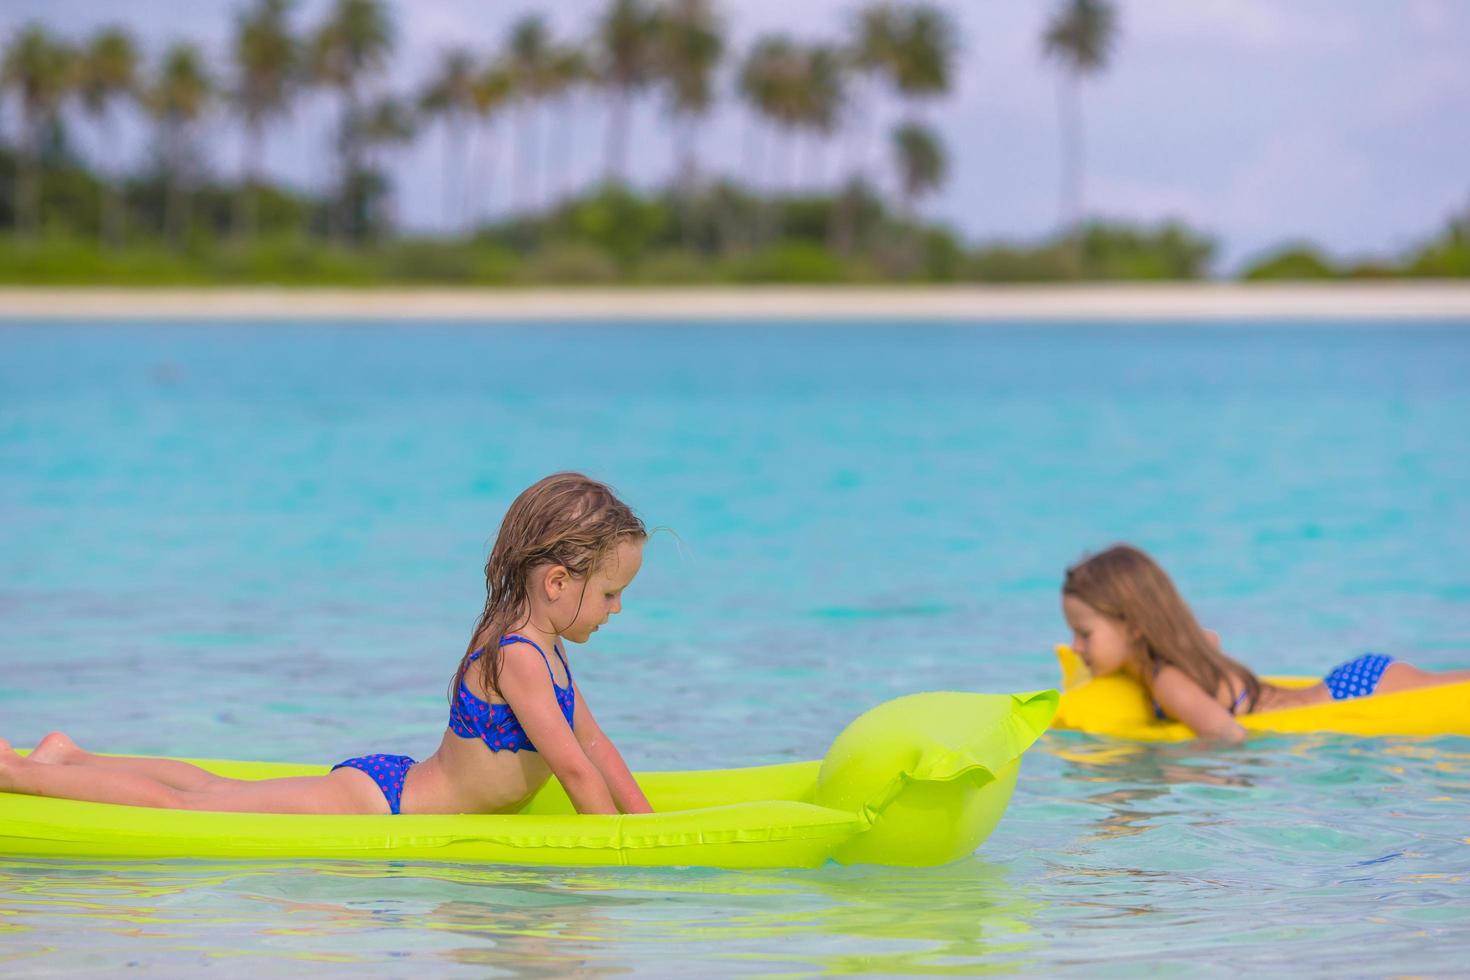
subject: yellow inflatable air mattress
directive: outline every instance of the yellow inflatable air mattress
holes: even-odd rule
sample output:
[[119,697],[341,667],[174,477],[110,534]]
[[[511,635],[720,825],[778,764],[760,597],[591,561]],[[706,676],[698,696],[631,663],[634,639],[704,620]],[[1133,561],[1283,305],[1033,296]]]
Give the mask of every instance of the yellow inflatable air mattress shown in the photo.
[[[1057,708],[1057,691],[1007,695],[939,692],[913,695],[886,702],[863,714],[838,736],[824,760],[716,771],[641,773],[637,777],[657,812],[644,815],[578,815],[553,779],[519,813],[498,815],[372,815],[326,816],[173,811],[0,794],[0,856],[143,858],[289,858],[438,861],[562,865],[680,865],[737,868],[817,866],[832,858],[840,862],[922,866],[947,863],[972,853],[997,825],[1012,795],[1022,755],[1047,728]],[[204,760],[198,764],[225,777],[256,778],[326,773],[327,766]]]
[[[1338,733],[1367,736],[1390,735],[1415,736],[1457,735],[1470,736],[1470,681],[1332,702],[1318,705],[1248,714],[1237,719],[1249,731],[1284,733]],[[1180,722],[1158,720],[1146,690],[1138,682],[1120,673],[1093,679],[1079,656],[1066,645],[1056,647],[1063,677],[1063,691],[1054,725],[1058,728],[1143,741],[1181,741],[1196,737],[1192,730]],[[1304,687],[1319,683],[1320,677],[1263,677],[1267,682],[1284,687]]]

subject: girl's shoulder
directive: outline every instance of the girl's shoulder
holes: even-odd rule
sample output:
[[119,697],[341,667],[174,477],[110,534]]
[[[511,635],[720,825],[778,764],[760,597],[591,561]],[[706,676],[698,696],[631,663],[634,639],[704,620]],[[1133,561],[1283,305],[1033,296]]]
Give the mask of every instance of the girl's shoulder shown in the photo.
[[1196,691],[1216,701],[1234,701],[1237,692],[1245,688],[1244,677],[1230,676],[1223,682],[1220,690],[1213,692],[1205,691],[1197,681],[1184,671],[1170,664],[1157,664],[1152,669],[1152,676],[1147,686],[1157,695],[1161,690],[1172,693]]
[[1206,709],[1206,705],[1219,705],[1218,692],[1206,692],[1197,681],[1182,670],[1172,665],[1162,664],[1154,668],[1152,677],[1147,685],[1155,702],[1167,710],[1170,717],[1183,720],[1183,714],[1191,714]]
[[1224,738],[1234,741],[1243,736],[1243,731],[1228,708],[1221,703],[1217,693],[1207,692],[1192,678],[1181,669],[1165,664],[1155,674],[1150,687],[1154,700],[1167,716],[1184,723],[1201,736]]

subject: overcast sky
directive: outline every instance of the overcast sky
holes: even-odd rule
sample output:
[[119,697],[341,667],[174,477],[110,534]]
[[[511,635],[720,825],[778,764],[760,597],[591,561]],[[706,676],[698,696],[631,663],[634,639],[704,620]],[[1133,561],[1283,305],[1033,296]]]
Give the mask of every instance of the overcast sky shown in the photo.
[[[1086,203],[1089,214],[1152,221],[1176,216],[1219,236],[1222,272],[1268,247],[1296,238],[1312,239],[1343,257],[1395,253],[1439,229],[1450,213],[1470,206],[1470,2],[1444,0],[1119,0],[1121,34],[1112,66],[1083,89],[1087,137]],[[958,229],[970,241],[1038,238],[1056,229],[1060,209],[1056,71],[1040,55],[1039,34],[1056,3],[1039,0],[966,0],[942,4],[958,24],[962,51],[954,94],[922,111],[947,142],[951,165],[948,184],[921,208]],[[433,230],[469,214],[504,210],[516,194],[546,195],[602,172],[606,134],[602,102],[585,96],[578,105],[545,119],[543,156],[557,161],[534,186],[516,180],[510,160],[494,151],[511,136],[504,126],[479,142],[472,186],[446,194],[445,141],[437,127],[389,161],[397,180],[397,214],[407,226]],[[509,24],[526,13],[544,13],[558,36],[569,41],[587,35],[605,0],[398,0],[393,9],[400,44],[386,85],[401,91],[420,86],[445,48],[465,44],[488,56],[502,43]],[[172,39],[200,42],[223,74],[236,0],[0,0],[0,35],[32,20],[77,39],[104,23],[125,22],[154,56]],[[844,0],[726,0],[721,6],[736,55],[761,33],[784,31],[804,40],[841,39],[861,4]],[[320,186],[331,174],[327,145],[333,103],[318,94],[272,132],[266,160],[272,173],[303,186]],[[657,97],[638,105],[632,122],[631,175],[641,184],[664,181],[673,165],[673,149]],[[700,138],[706,168],[742,175],[749,170],[747,114],[727,96]],[[797,155],[794,176],[801,181],[834,180],[852,153],[839,140],[823,154]],[[216,168],[232,172],[238,167],[238,134],[222,121],[207,128],[203,141]],[[866,115],[874,169],[888,161],[881,134],[895,119],[895,106],[881,103]],[[142,159],[149,133],[132,123],[107,158],[121,166]],[[330,0],[303,0],[297,23],[316,24]],[[12,134],[17,116],[12,105],[0,120]]]

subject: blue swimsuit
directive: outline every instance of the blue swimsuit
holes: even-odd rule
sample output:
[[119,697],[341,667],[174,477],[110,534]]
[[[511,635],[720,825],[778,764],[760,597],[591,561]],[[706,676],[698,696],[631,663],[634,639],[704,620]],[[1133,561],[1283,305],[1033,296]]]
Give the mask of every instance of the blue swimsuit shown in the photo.
[[[490,704],[474,695],[462,679],[449,715],[449,729],[461,738],[481,738],[492,751],[537,751],[507,703]],[[417,761],[407,756],[377,754],[346,760],[332,768],[356,768],[371,777],[383,793],[392,814],[399,815],[406,774]],[[553,647],[567,675],[568,683],[565,689],[557,684],[549,660],[539,646],[527,638],[512,634],[501,638],[500,647],[518,643],[529,644],[541,655],[551,677],[556,699],[569,725],[573,725],[575,694],[569,667],[559,647]],[[466,661],[472,664],[484,652],[477,649]]]
[[[473,694],[462,680],[450,712],[449,727],[457,736],[468,739],[481,738],[492,751],[537,751],[507,703],[489,704]],[[575,694],[569,667],[559,647],[554,646],[554,650],[561,662],[569,683],[564,689],[556,684],[554,672],[544,651],[532,641],[519,635],[506,635],[500,642],[501,647],[516,643],[527,643],[542,656],[552,681],[556,699],[569,726],[573,725]],[[469,664],[478,659],[483,651],[475,651],[468,659]]]
[[[1336,667],[1325,676],[1324,682],[1334,700],[1341,700],[1372,695],[1388,665],[1395,659],[1387,654],[1366,653]],[[1166,715],[1156,700],[1154,706],[1156,718],[1165,721]],[[1231,715],[1235,714],[1245,696],[1244,690],[1231,708]]]
[[1373,694],[1386,668],[1394,660],[1391,656],[1373,653],[1366,653],[1333,669],[1323,680],[1335,701]]

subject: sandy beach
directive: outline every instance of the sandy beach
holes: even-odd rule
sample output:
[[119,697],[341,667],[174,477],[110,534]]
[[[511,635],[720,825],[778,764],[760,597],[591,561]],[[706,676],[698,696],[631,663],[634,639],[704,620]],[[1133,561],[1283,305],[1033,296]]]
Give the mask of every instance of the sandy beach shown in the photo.
[[497,289],[411,288],[353,289],[277,288],[152,289],[0,287],[0,320],[75,319],[100,320],[207,320],[249,318],[284,320],[337,318],[523,321],[528,320],[597,320],[772,319],[814,321],[825,319],[910,319],[988,322],[1026,320],[1087,321],[1125,319],[1160,323],[1178,319],[1374,319],[1400,317],[1470,318],[1470,282],[1444,281],[1306,284],[1183,283],[921,287],[758,287]]

